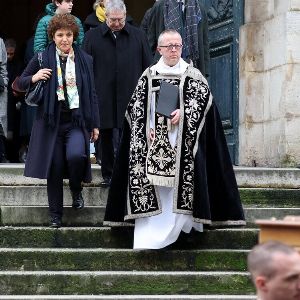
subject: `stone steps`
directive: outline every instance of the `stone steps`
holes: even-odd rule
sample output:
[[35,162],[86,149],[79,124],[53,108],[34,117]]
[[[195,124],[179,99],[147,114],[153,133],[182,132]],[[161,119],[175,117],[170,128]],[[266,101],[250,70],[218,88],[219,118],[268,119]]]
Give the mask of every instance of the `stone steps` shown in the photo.
[[151,295],[186,294],[193,295],[218,294],[229,295],[237,293],[245,295],[255,293],[248,272],[168,272],[122,271],[15,271],[0,271],[0,293],[3,295],[41,294],[54,295],[84,294],[127,295],[134,295],[138,294]]
[[[299,180],[300,174],[300,169],[296,168],[272,168],[236,167],[235,165],[234,169],[237,181],[239,187],[250,188],[273,188],[296,189],[300,189],[300,184]],[[19,185],[45,185],[47,181],[38,179],[23,177],[24,168],[24,164],[0,164],[0,186]],[[93,163],[92,168],[93,183],[88,186],[97,186],[102,179],[100,173],[101,167]]]
[[[219,229],[207,230],[203,233],[193,232],[189,235],[182,233],[177,242],[165,249],[141,251],[132,250],[133,236],[133,228],[110,228],[102,226],[102,222],[108,189],[100,188],[100,167],[93,165],[93,182],[82,189],[86,205],[83,211],[74,211],[71,207],[71,197],[67,185],[65,189],[64,227],[57,229],[48,228],[48,213],[46,189],[46,181],[23,177],[23,165],[0,165],[0,264],[0,299],[42,299],[75,299],[187,299],[209,299],[220,300],[255,299],[253,286],[246,270],[246,257],[249,251],[258,241],[258,228],[252,227]],[[246,216],[250,227],[256,218],[281,218],[288,214],[300,214],[299,169],[271,169],[234,167]]]
[[[239,188],[241,199],[244,205],[260,207],[274,207],[278,206],[283,207],[299,207],[300,203],[300,189],[266,188]],[[19,185],[16,186],[12,185],[6,186],[0,185],[0,206],[15,206],[19,205],[32,206],[48,206],[46,186],[42,185],[41,186]],[[108,192],[109,189],[91,186],[83,188],[83,194],[87,206],[97,206],[106,205],[106,201]],[[65,205],[71,205],[71,195],[68,187],[64,187],[64,201]]]
[[0,271],[7,271],[89,271],[178,271],[236,271],[243,272],[247,270],[246,261],[248,250],[217,249],[203,250],[166,250],[138,251],[130,249],[88,249],[76,248],[72,249],[66,248],[61,249],[45,248],[2,248],[0,251]]
[[[47,226],[49,222],[48,206],[0,206],[0,225],[3,226]],[[64,226],[101,226],[102,224],[105,212],[105,206],[86,206],[83,210],[77,211],[70,206],[65,206],[64,209],[64,219],[63,217]],[[246,206],[244,209],[246,219],[248,227],[253,225],[256,219],[265,219],[274,218],[281,219],[288,215],[300,215],[300,208],[272,207],[250,207]]]
[[153,300],[151,299],[160,300],[174,300],[178,299],[183,300],[200,300],[204,299],[209,300],[255,300],[257,296],[251,295],[216,295],[165,295],[111,295],[103,296],[89,295],[64,295],[56,296],[58,295],[50,296],[22,295],[20,296],[0,296],[0,299],[11,300],[95,300],[99,299],[104,300]]
[[[3,248],[68,248],[103,248],[132,249],[133,243],[133,228],[127,228],[89,227],[63,227],[58,229],[54,229],[45,227],[17,227],[8,226],[4,227],[0,227],[0,247]],[[244,228],[234,228],[230,229],[221,229],[207,230],[202,233],[192,231],[189,235],[182,233],[179,238],[170,248],[175,249],[250,249],[257,243],[258,237],[258,229]]]

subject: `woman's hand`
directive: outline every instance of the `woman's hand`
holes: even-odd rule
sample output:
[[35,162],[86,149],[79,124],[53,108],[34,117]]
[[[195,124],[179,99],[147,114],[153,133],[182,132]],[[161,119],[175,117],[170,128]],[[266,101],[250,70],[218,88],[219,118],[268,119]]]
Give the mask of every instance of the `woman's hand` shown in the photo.
[[178,124],[180,119],[180,109],[177,109],[171,113],[172,118],[171,119],[171,123],[174,125]]
[[39,81],[40,80],[44,80],[44,81],[48,80],[51,76],[52,72],[52,70],[47,68],[42,68],[44,69],[40,69],[37,73],[32,76],[32,83],[35,83]]
[[92,132],[91,133],[91,142],[95,142],[99,137],[99,129],[98,128],[94,128]]

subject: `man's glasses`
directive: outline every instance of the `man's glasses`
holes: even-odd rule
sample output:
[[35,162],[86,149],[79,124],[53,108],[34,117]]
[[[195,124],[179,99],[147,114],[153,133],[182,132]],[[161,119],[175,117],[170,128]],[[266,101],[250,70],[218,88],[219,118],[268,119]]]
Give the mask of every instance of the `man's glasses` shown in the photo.
[[172,44],[168,45],[160,46],[158,47],[167,48],[167,50],[172,51],[174,47],[176,49],[174,50],[179,50],[183,47],[182,46],[181,44]]

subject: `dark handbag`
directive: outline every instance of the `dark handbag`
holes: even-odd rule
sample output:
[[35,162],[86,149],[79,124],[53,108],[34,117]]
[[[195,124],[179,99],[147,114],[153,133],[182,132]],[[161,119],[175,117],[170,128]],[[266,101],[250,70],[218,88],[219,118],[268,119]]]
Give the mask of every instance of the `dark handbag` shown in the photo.
[[13,95],[16,97],[24,97],[26,92],[27,91],[25,91],[21,89],[20,88],[18,84],[19,76],[17,76],[11,85],[12,91],[13,91]]
[[[39,80],[39,81],[29,87],[26,92],[25,97],[25,101],[27,105],[32,106],[38,106],[42,100],[43,96],[44,81],[43,80]],[[42,63],[43,65],[42,58],[42,54],[40,51],[38,54],[38,58],[40,69],[42,68]]]

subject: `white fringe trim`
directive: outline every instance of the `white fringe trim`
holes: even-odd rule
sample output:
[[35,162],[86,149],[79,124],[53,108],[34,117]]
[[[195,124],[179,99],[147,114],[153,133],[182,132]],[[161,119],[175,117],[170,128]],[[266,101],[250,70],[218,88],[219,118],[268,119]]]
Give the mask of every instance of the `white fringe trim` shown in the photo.
[[164,186],[165,187],[174,187],[175,183],[175,177],[164,177],[155,175],[147,174],[147,177],[149,181],[152,185]]

